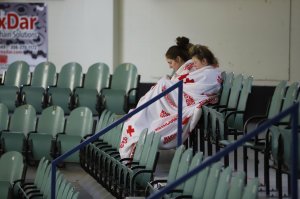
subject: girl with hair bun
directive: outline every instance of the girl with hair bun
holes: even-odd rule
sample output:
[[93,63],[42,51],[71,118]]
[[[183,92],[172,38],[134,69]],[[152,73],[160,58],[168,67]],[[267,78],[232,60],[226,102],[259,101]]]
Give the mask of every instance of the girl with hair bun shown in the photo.
[[[214,55],[206,46],[198,45],[193,46],[186,37],[178,37],[176,40],[176,45],[170,47],[165,54],[167,62],[174,71],[172,78],[165,77],[161,78],[140,100],[137,106],[145,103],[179,81],[183,81],[183,95],[182,118],[182,125],[183,129],[182,140],[186,140],[189,134],[195,127],[201,115],[201,107],[205,104],[218,102],[218,96],[221,86],[221,73],[216,66],[218,66],[218,62]],[[132,157],[135,150],[135,146],[140,134],[144,129],[148,129],[148,132],[160,133],[161,137],[160,149],[168,149],[177,147],[177,135],[178,89],[175,90],[161,98],[157,101],[133,116],[124,123],[119,151],[122,158]]]
[[184,64],[191,59],[189,52],[190,48],[193,46],[190,42],[189,44],[189,39],[185,37],[177,37],[176,42],[177,45],[171,46],[167,51],[165,55],[167,62],[170,65],[168,66],[174,70],[174,73]]

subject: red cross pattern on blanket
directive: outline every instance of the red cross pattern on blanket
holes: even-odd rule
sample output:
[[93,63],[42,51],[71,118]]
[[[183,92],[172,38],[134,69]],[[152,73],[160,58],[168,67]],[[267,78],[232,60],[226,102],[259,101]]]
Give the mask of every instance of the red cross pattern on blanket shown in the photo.
[[187,76],[190,74],[188,73],[183,75],[182,75],[178,77],[178,80],[183,80],[184,83],[194,83],[194,79],[189,79]]
[[191,117],[187,117],[183,119],[182,124],[183,125],[187,124],[190,118]]
[[131,135],[129,136],[132,137],[132,133],[133,134],[135,130],[134,129],[130,124],[127,129],[127,134]]

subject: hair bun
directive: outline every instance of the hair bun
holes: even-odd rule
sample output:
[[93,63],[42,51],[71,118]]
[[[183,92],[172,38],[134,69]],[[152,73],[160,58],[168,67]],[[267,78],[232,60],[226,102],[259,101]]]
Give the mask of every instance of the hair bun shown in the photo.
[[185,37],[178,37],[177,36],[176,41],[177,46],[187,49],[189,44],[189,39]]

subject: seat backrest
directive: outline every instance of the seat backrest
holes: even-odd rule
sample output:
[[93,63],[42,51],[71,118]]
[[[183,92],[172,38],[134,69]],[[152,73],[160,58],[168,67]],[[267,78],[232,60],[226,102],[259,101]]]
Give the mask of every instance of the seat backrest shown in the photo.
[[[176,174],[176,179],[178,179],[187,173],[189,167],[191,163],[191,161],[193,157],[193,152],[191,148],[188,148],[188,149],[183,152],[185,153],[183,153],[181,158],[179,164]],[[176,189],[180,189],[182,190],[184,186],[184,183],[182,183],[182,184],[176,187]]]
[[4,85],[9,86],[15,86],[20,87],[21,85],[25,85],[29,83],[30,75],[30,70],[29,72],[30,67],[27,62],[21,61],[17,61],[15,62],[14,62],[9,65],[4,78]]
[[245,188],[244,191],[242,199],[254,199],[258,198],[258,192],[259,180],[256,178],[253,179],[249,182],[248,183]]
[[8,128],[9,116],[8,109],[6,105],[2,103],[0,103],[0,131],[5,130]]
[[[102,138],[104,142],[109,143],[107,144],[111,145],[112,140],[115,139],[115,135],[113,135],[114,132],[114,128],[111,129],[103,135],[100,137]],[[106,127],[110,125],[115,122],[116,118],[116,116],[113,112],[113,114],[111,114],[107,121],[106,126]]]
[[178,147],[175,152],[170,166],[168,177],[167,179],[167,183],[171,183],[172,182],[176,179],[176,175],[180,160],[182,155],[185,150],[185,146],[183,145],[182,145]]
[[78,107],[71,112],[69,117],[67,119],[65,133],[68,135],[75,135],[83,137],[88,134],[90,134],[92,133],[93,121],[93,115],[90,109],[86,107]]
[[215,197],[215,199],[224,199],[228,192],[231,178],[232,170],[230,167],[228,167],[224,169],[221,174],[220,177],[217,187]]
[[150,149],[154,136],[155,133],[153,132],[151,132],[147,134],[144,146],[142,152],[141,157],[139,163],[139,165],[141,165],[145,166],[149,155],[150,153]]
[[97,123],[96,130],[95,128],[95,133],[96,133],[100,132],[103,128],[107,127],[110,116],[111,118],[112,112],[105,110],[101,113],[101,115]]
[[220,162],[216,162],[218,163],[214,163],[211,167],[208,178],[206,184],[205,190],[204,193],[203,198],[214,198],[216,191],[217,186],[219,179],[220,174],[222,165],[221,164]]
[[77,191],[75,192],[74,192],[71,199],[78,199],[79,197],[79,192]]
[[[195,185],[197,177],[197,175],[194,175],[194,176],[188,179],[184,184],[183,191],[183,195],[192,195]],[[201,164],[203,156],[203,153],[201,152],[199,152],[194,155],[194,156],[189,167],[188,172],[192,171],[194,169]]]
[[57,133],[59,133],[63,132],[64,128],[64,112],[62,108],[54,105],[43,110],[41,116],[40,116],[38,121],[37,132],[40,133],[49,134],[55,137]]
[[11,183],[12,184],[13,184],[15,180],[21,179],[22,175],[23,175],[24,165],[24,160],[22,154],[16,151],[10,151],[3,154],[0,159],[0,181],[6,181]]
[[157,161],[157,157],[158,159],[157,155],[160,142],[161,138],[161,135],[159,134],[155,134],[153,138],[153,140],[150,148],[148,157],[146,165],[146,169],[151,170],[155,170],[155,168]]
[[197,174],[197,176],[193,192],[192,197],[192,198],[199,199],[203,199],[203,195],[205,190],[206,184],[210,169],[210,166],[208,166],[205,168]]
[[229,72],[229,73],[224,72],[222,73],[223,81],[222,86],[222,90],[219,103],[221,105],[227,105],[229,96],[230,95],[230,91],[232,86],[232,82],[233,80],[234,74],[233,72]]
[[133,158],[133,162],[138,161],[140,160],[142,152],[142,148],[143,149],[147,134],[147,129],[144,129],[141,133],[138,140],[137,144],[136,144],[134,153]]
[[280,81],[278,85],[276,86],[272,96],[268,112],[268,116],[267,116],[269,119],[273,117],[279,113],[281,109],[282,101],[284,97],[287,83],[287,81]]
[[[293,105],[297,97],[299,87],[299,83],[297,82],[295,82],[291,84],[288,88],[286,92],[285,96],[283,100],[282,108],[281,109],[282,111],[286,109],[292,105]],[[286,122],[287,124],[290,120],[290,115],[289,115],[285,117],[280,121],[282,122]]]
[[[112,147],[113,148],[117,150],[119,150],[121,139],[122,131],[123,127],[123,123],[120,124],[113,128],[113,133],[111,145]],[[117,121],[118,120],[116,115],[115,121]]]
[[73,193],[74,192],[74,188],[70,182],[68,182],[66,186],[64,192],[63,190],[62,199],[67,199],[67,196],[70,191]]
[[34,182],[36,184],[38,183],[40,178],[41,178],[41,176],[44,171],[46,162],[49,161],[44,157],[43,156],[40,160],[37,168],[36,171]]
[[228,102],[228,108],[236,108],[238,103],[239,98],[242,87],[243,81],[243,76],[244,75],[240,74],[236,76],[235,76],[233,80],[231,89]]
[[[153,174],[155,171],[158,158],[158,150],[161,138],[161,135],[159,134],[154,134],[154,135],[151,146],[150,147],[147,160],[145,166],[145,170],[152,171]],[[137,177],[135,180],[136,182],[144,187],[146,187],[148,182],[152,179],[151,178],[152,175],[149,171],[148,173],[144,173],[138,176]],[[145,145],[144,148],[146,147]],[[141,165],[143,165],[142,163]]]
[[76,87],[77,87],[81,86],[82,76],[82,68],[80,64],[75,62],[71,62],[66,64],[62,67],[62,68],[59,74],[57,82],[57,87],[62,88],[67,88],[71,89],[71,91]]
[[39,64],[35,67],[35,68],[32,75],[31,86],[36,87],[43,87],[45,90],[48,86],[55,85],[56,77],[56,68],[54,64],[50,62],[43,62]]
[[109,69],[108,65],[104,63],[95,63],[89,67],[87,72],[85,76],[84,84],[84,88],[89,89],[96,89],[99,93],[102,88],[110,86],[109,85],[109,80],[110,76]]
[[230,188],[228,192],[227,198],[230,199],[240,199],[242,196],[244,186],[245,178],[245,173],[242,171],[238,171],[232,178],[230,184]]
[[[249,95],[251,92],[252,88],[253,78],[252,76],[247,76],[249,77],[244,78],[243,85],[240,95],[239,100],[237,107],[237,111],[245,111]],[[244,118],[245,114],[236,114],[234,118],[233,128],[234,126],[234,128],[239,130],[243,130],[244,124]],[[230,121],[228,121],[229,123],[230,125]]]
[[36,126],[36,112],[33,106],[28,104],[24,105],[23,105],[16,108],[12,116],[11,117],[9,128],[10,131],[21,132],[23,132],[25,136],[31,131],[34,131]]
[[[283,157],[283,161],[284,167],[290,170],[292,169],[292,161],[291,163],[292,157],[291,145],[292,143],[292,131],[291,129],[287,129],[279,127],[277,128],[279,129],[283,144],[283,151],[282,153]],[[299,174],[300,172],[300,155],[298,152],[298,167],[297,170]],[[298,144],[300,140],[300,139],[299,135],[298,138]],[[299,145],[298,147],[298,151],[299,151]]]
[[281,137],[280,127],[276,126],[272,126],[269,128],[271,137],[270,143],[271,145],[271,152],[273,159],[274,162],[277,166],[278,162],[279,148],[279,140]]
[[62,196],[66,187],[68,183],[69,182],[65,179],[67,178],[63,178],[60,186],[59,187],[58,191],[57,189],[56,198],[58,199],[62,199]]
[[128,63],[124,63],[117,66],[117,67],[114,72],[112,78],[111,85],[111,89],[119,90],[123,90],[127,92],[132,88],[133,88],[137,87],[137,83],[138,75],[136,66],[132,64]]

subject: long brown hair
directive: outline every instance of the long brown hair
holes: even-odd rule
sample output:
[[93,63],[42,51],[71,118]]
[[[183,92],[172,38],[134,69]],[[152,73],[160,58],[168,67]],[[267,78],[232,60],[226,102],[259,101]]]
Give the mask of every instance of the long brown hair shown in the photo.
[[190,56],[193,57],[195,56],[196,57],[200,60],[206,59],[208,65],[216,66],[216,68],[219,64],[217,59],[213,53],[211,52],[207,46],[197,44],[197,45],[192,46],[190,50]]

